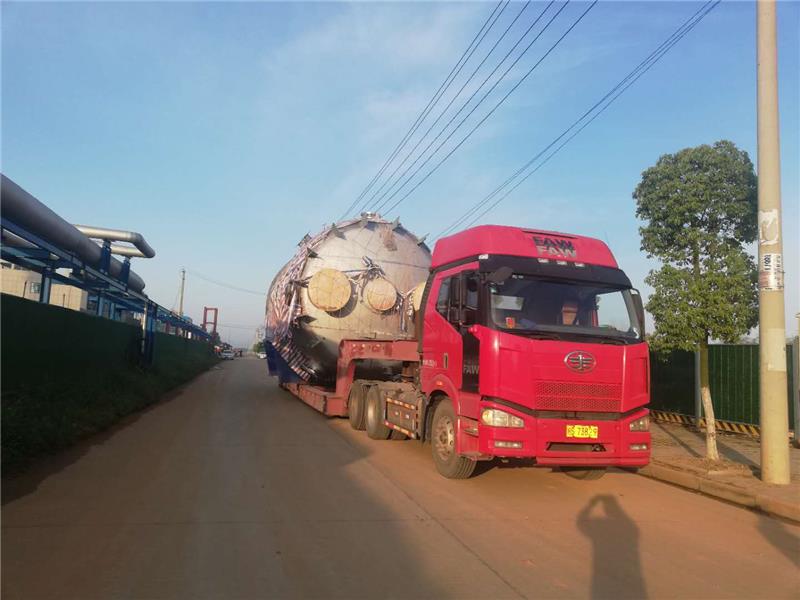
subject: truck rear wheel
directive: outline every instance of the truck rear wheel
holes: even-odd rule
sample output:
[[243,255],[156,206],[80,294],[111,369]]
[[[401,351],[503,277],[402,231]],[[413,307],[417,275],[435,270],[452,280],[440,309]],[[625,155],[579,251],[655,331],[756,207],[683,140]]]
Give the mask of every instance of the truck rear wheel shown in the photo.
[[476,461],[457,455],[455,446],[456,428],[457,419],[450,400],[442,400],[436,407],[433,419],[431,440],[433,460],[439,473],[443,476],[450,479],[465,479],[471,476],[476,466]]
[[384,425],[384,417],[383,402],[377,385],[370,386],[366,394],[365,409],[365,423],[367,435],[372,439],[379,440],[387,440],[393,431]]
[[599,479],[605,475],[607,469],[604,467],[591,467],[587,468],[573,467],[561,467],[561,471],[572,478],[582,480],[595,480]]
[[348,416],[351,427],[356,430],[364,430],[365,426],[365,398],[366,386],[360,382],[354,382],[351,388],[348,400]]

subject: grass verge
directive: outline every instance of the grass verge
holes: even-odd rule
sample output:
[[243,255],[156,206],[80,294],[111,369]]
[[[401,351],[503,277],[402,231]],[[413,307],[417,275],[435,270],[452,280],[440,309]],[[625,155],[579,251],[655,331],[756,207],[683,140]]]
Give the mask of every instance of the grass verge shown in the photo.
[[218,360],[211,355],[188,362],[176,362],[167,369],[145,369],[132,365],[126,368],[118,368],[98,373],[87,373],[68,382],[33,382],[2,394],[2,471],[4,475],[22,471],[33,459],[57,452],[72,445],[80,439],[108,428],[123,418],[156,402],[167,392],[189,381],[215,364]]

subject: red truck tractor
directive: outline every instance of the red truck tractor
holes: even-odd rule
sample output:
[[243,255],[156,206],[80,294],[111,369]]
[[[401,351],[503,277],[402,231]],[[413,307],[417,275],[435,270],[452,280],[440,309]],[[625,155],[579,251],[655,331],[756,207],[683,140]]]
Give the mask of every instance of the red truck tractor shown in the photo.
[[[335,388],[329,389],[302,383],[284,383],[285,388],[325,415],[348,416],[353,429],[365,429],[370,439],[405,437],[430,442],[434,464],[441,475],[454,479],[470,477],[478,462],[495,458],[527,459],[538,466],[557,467],[577,478],[597,478],[609,467],[641,467],[649,463],[649,352],[644,337],[644,312],[640,296],[603,242],[587,237],[504,226],[478,226],[439,240],[434,247],[430,272],[415,321],[416,340],[344,339],[339,346]],[[382,380],[357,378],[358,364],[376,359],[393,366]]]

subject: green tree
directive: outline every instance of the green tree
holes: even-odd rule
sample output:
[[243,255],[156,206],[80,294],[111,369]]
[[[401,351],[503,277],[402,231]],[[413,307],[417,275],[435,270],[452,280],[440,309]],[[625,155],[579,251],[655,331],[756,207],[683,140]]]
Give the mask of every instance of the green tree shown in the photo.
[[252,347],[252,351],[255,353],[260,353],[265,351],[265,342],[262,340],[255,342]]
[[700,355],[701,395],[707,427],[707,458],[718,460],[714,414],[709,385],[708,342],[712,339],[733,343],[757,324],[757,278],[754,260],[743,246],[756,238],[757,182],[753,165],[747,153],[737,148],[732,142],[722,140],[712,146],[704,145],[661,156],[655,165],[647,169],[633,194],[637,204],[636,216],[646,224],[640,228],[642,251],[663,261],[662,267],[649,273],[646,282],[655,290],[645,306],[654,318],[655,330],[649,341],[658,350],[698,350]]

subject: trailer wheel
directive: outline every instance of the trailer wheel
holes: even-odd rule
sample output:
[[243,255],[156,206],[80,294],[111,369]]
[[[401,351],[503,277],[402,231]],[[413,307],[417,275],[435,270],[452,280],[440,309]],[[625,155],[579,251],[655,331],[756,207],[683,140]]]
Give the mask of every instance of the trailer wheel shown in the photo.
[[607,470],[605,467],[582,468],[574,467],[561,467],[560,470],[567,475],[575,479],[584,480],[597,480],[604,476]]
[[365,426],[365,398],[366,386],[360,382],[354,382],[351,388],[348,400],[348,416],[351,427],[356,430],[364,430]]
[[476,466],[477,462],[466,457],[457,455],[455,447],[456,427],[456,417],[451,401],[444,399],[436,407],[433,419],[431,442],[433,459],[438,472],[445,477],[451,479],[465,479],[471,476]]
[[368,437],[377,440],[385,440],[389,438],[392,430],[384,425],[384,417],[383,402],[377,385],[370,386],[366,394],[365,409],[365,426]]

